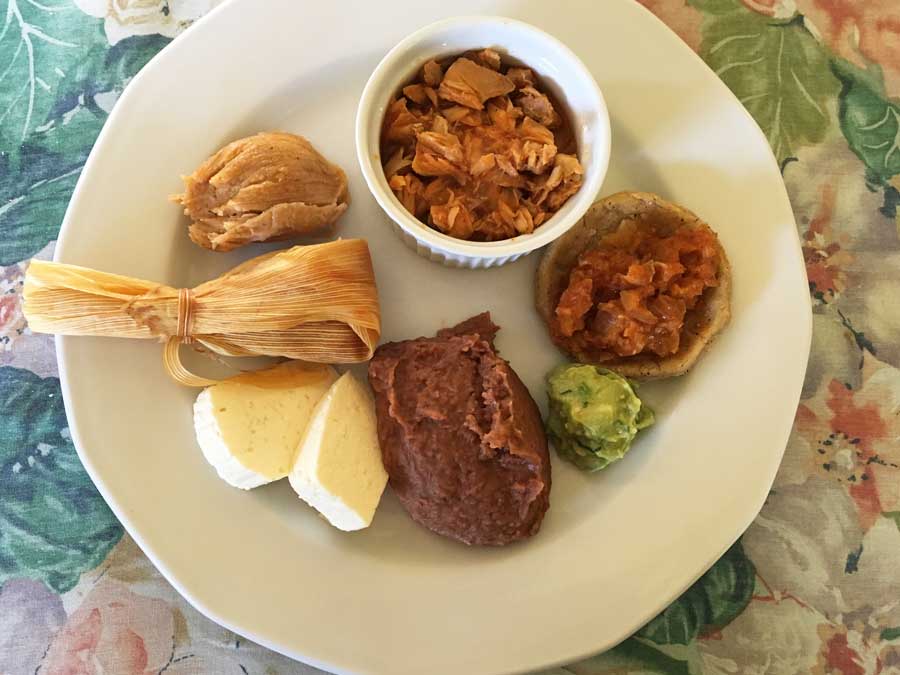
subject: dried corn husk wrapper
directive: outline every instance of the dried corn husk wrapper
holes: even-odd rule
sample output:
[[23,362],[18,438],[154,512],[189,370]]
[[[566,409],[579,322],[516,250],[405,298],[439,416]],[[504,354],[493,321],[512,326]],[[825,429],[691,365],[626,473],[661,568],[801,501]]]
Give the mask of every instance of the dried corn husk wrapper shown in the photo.
[[177,289],[169,286],[67,264],[32,260],[25,277],[24,311],[31,330],[43,333],[158,339],[166,342],[164,363],[171,377],[188,386],[209,386],[213,381],[193,375],[180,363],[179,348],[182,343],[195,343],[212,352],[228,356],[277,356],[323,363],[349,363],[369,360],[380,336],[380,318],[377,292],[368,246],[364,240],[340,240],[319,245],[299,246],[250,259],[222,276],[190,289]]

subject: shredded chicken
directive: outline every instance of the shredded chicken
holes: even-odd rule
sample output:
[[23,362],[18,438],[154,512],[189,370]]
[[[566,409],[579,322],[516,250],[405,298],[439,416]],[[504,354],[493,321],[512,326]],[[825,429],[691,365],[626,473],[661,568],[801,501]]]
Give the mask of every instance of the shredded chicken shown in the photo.
[[548,97],[544,94],[540,92],[532,86],[527,86],[522,88],[516,102],[522,109],[524,114],[546,127],[552,128],[559,123],[559,118]]
[[406,167],[411,166],[412,160],[405,156],[404,148],[399,147],[386,163],[385,163],[383,167],[386,178],[389,180],[396,174]]
[[531,233],[548,219],[581,187],[584,172],[577,158],[574,136],[566,118],[559,113],[531,69],[517,66],[507,67],[495,49],[471,50],[460,57],[426,63],[415,81],[407,85],[388,107],[383,124],[381,149],[384,169],[389,185],[406,209],[432,227],[453,237],[482,241],[494,241]]
[[414,143],[416,138],[416,134],[424,130],[425,124],[424,120],[425,116],[411,112],[408,108],[408,102],[406,98],[399,98],[390,104],[385,114],[384,127],[385,140],[403,144]]
[[415,84],[404,87],[402,91],[404,96],[415,103],[420,105],[424,104],[428,98],[426,91],[426,86],[422,84]]
[[418,218],[420,218],[427,214],[428,208],[428,204],[424,197],[425,185],[413,172],[405,175],[396,175],[389,179],[389,185],[393,191],[407,210]]
[[450,67],[445,74],[438,90],[439,97],[470,108],[483,109],[485,101],[489,99],[509,93],[516,88],[508,77],[465,58],[459,58]]
[[501,58],[499,53],[492,49],[488,48],[479,51],[472,54],[472,59],[481,65],[482,65],[495,71],[499,71],[501,67]]
[[575,156],[560,153],[555,156],[553,168],[550,173],[533,181],[533,200],[536,205],[546,205],[549,209],[556,211],[577,191],[581,184],[583,176],[583,169]]
[[523,89],[526,87],[535,87],[536,79],[532,70],[528,68],[516,67],[510,67],[506,73],[507,77],[511,80],[517,89]]
[[418,135],[417,140],[415,157],[412,162],[412,170],[423,176],[440,176],[447,175],[452,176],[462,184],[466,182],[468,175],[465,167],[463,149],[458,137],[452,134],[435,132],[423,132]]
[[190,238],[199,245],[217,251],[228,251],[252,242],[283,240],[306,234],[324,235],[347,208],[349,200],[346,176],[340,168],[327,160],[304,138],[284,132],[265,132],[229,143],[207,160],[191,176],[184,176],[185,192],[170,198],[184,207],[184,213],[193,219],[189,231]]
[[438,87],[443,79],[443,68],[436,61],[432,60],[424,64],[422,78],[425,84],[431,87]]

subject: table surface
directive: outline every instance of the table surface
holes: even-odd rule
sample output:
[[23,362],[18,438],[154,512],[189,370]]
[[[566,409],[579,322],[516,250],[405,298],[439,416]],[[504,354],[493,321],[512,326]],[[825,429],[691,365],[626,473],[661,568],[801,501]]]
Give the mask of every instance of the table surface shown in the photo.
[[[766,134],[781,165],[802,241],[814,311],[813,347],[795,425],[780,471],[762,512],[737,544],[676,602],[627,641],[603,655],[548,671],[543,675],[613,673],[840,673],[900,673],[900,350],[900,6],[896,0],[640,0],[704,58],[749,109]],[[214,0],[0,0],[0,267],[0,673],[314,673],[321,672],[253,644],[205,619],[169,586],[115,520],[80,465],[65,424],[52,338],[31,333],[20,309],[23,275],[31,258],[50,259],[65,208],[84,161],[112,105],[129,80],[150,57],[212,7]]]

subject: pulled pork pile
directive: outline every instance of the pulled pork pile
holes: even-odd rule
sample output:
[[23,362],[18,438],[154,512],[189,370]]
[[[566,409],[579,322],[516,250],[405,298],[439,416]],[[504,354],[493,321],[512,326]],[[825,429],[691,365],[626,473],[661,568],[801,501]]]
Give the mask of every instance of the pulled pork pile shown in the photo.
[[534,72],[527,67],[505,66],[496,50],[487,49],[440,62],[428,61],[413,84],[407,85],[388,107],[382,128],[381,149],[385,174],[391,189],[409,212],[439,231],[462,240],[495,241],[530,233],[553,215],[581,186],[584,171],[575,154],[575,141],[566,119],[556,109],[547,94],[542,92]]

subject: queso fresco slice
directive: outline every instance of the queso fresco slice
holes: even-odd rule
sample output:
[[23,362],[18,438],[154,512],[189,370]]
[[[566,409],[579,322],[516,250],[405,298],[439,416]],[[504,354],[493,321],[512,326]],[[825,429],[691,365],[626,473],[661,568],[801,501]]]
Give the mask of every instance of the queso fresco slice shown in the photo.
[[317,403],[337,379],[337,374],[330,366],[290,361],[268,369],[242,374],[207,388],[198,397],[194,406],[194,420],[197,439],[206,460],[214,467],[221,478],[234,487],[250,489],[288,476],[295,452]]
[[362,529],[370,525],[388,479],[382,460],[377,434],[374,402],[366,387],[349,373],[345,373],[319,402],[300,444],[289,479],[291,485],[298,495],[338,529],[349,531]]

